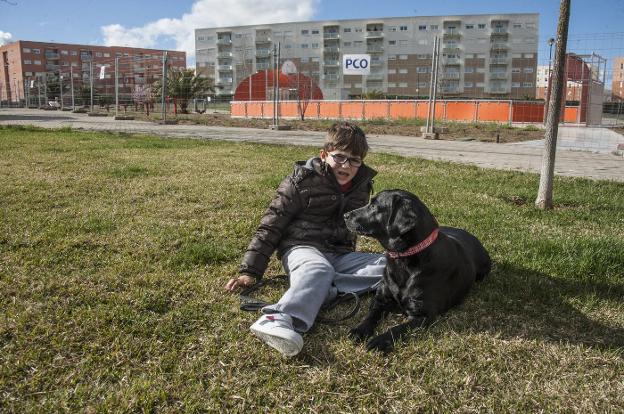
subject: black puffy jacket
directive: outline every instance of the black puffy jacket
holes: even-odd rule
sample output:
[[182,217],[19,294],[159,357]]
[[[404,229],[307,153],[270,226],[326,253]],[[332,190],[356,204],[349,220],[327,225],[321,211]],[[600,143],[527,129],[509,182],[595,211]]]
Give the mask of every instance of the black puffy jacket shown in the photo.
[[261,220],[256,232],[247,249],[240,268],[241,273],[253,276],[258,280],[262,277],[272,254],[277,249],[279,258],[292,246],[301,245],[313,246],[325,252],[345,253],[355,251],[356,235],[347,229],[342,214],[368,204],[372,190],[372,178],[377,174],[374,170],[363,164],[354,178],[350,190],[343,194],[334,175],[326,164],[317,157],[304,162],[296,162],[294,171],[281,182],[273,199]]

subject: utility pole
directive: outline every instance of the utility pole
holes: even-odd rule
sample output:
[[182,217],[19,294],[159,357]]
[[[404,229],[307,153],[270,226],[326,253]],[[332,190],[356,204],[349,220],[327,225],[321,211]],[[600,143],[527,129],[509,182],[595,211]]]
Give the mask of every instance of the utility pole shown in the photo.
[[553,178],[555,161],[557,137],[561,108],[563,87],[565,80],[566,47],[567,43],[570,12],[571,0],[561,0],[560,5],[560,13],[557,31],[555,58],[553,67],[554,71],[553,87],[549,98],[544,147],[539,186],[537,198],[535,202],[536,207],[543,210],[552,208]]
[[94,85],[93,78],[93,53],[91,50],[90,55],[90,112],[93,112],[93,97],[94,93],[93,89]]
[[63,77],[62,73],[59,69],[59,78],[60,96],[60,101],[61,109],[62,111],[64,106],[63,101],[63,82],[62,84]]
[[162,109],[161,107],[162,121],[164,123],[166,123],[166,105],[165,98],[167,86],[166,84],[167,82],[167,68],[166,64],[167,60],[167,52],[164,50],[162,58],[162,72],[163,70],[162,79],[162,84],[161,101]]
[[115,57],[115,117],[119,116],[118,115],[118,108],[119,104],[118,95],[118,67],[119,57]]
[[74,90],[73,72],[73,68],[74,67],[70,66],[70,80],[71,94],[72,110],[75,110]]

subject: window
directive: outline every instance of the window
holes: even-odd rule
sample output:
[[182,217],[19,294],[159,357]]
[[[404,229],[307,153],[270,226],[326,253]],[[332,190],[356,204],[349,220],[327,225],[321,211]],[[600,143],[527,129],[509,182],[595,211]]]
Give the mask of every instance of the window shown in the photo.
[[438,30],[438,25],[430,25],[430,30],[435,31],[433,30]]
[[26,65],[28,65],[32,64],[32,60],[25,60],[22,62]]
[[77,56],[77,51],[73,50],[70,52],[71,56]]
[[391,26],[387,29],[391,32],[395,32],[397,31],[397,27],[395,26]]
[[399,45],[402,46],[408,46],[408,40],[399,40]]
[[408,55],[402,54],[403,55],[399,55],[399,60],[406,60],[408,59]]
[[486,27],[486,25],[482,23],[480,24],[478,24],[478,29],[485,29]]
[[400,26],[400,31],[407,31],[408,29],[408,27],[406,26]]
[[388,74],[396,74],[396,69],[388,69]]
[[309,59],[310,58],[304,57],[303,56],[300,60],[301,63],[308,63]]
[[106,57],[110,57],[110,53],[104,53],[103,56]]
[[465,27],[465,29],[471,30],[469,29],[474,29],[474,24],[466,24]]
[[61,55],[67,55],[70,53],[66,50],[61,50]]
[[473,82],[465,82],[465,84],[464,84],[466,88],[471,88],[475,85],[474,84]]
[[418,85],[418,87],[424,87],[428,86],[428,83],[426,82],[419,82]]
[[197,41],[203,41],[205,40],[204,36],[198,36],[197,39]]
[[464,71],[466,73],[474,73],[474,68],[468,67],[466,67]]
[[352,42],[344,42],[343,45],[345,47],[350,47],[352,46]]
[[396,87],[396,83],[392,82],[389,82],[388,85],[389,89],[390,88]]
[[362,28],[357,28],[356,27],[355,32],[362,32]]
[[419,39],[418,42],[419,45],[427,45],[428,43],[427,39]]
[[407,88],[408,85],[407,82],[401,82],[397,85],[399,85],[399,87],[403,88]]
[[311,33],[313,35],[317,35],[319,34],[319,30],[312,30]]
[[408,70],[406,69],[399,69],[399,73],[402,74],[407,74],[408,72]]
[[345,33],[349,33],[351,32],[351,28],[344,28],[343,31]]
[[287,37],[292,37],[293,33],[292,31],[284,31],[284,36]]
[[533,83],[531,82],[524,82],[523,85],[523,87],[528,88],[533,87]]
[[274,36],[278,37],[282,35],[282,32],[280,31],[276,31],[275,33],[274,31]]
[[528,29],[535,29],[536,26],[535,23],[526,23],[525,26]]
[[513,23],[513,28],[522,28],[522,24],[520,23]]
[[359,47],[363,46],[363,41],[354,41],[353,43],[355,47]]
[[421,31],[426,31],[427,27],[426,25],[419,25],[418,30]]
[[523,56],[524,58],[531,59],[534,57],[534,54],[530,53],[525,53]]
[[320,60],[320,58],[318,57],[312,57],[311,60],[311,62],[319,62]]
[[521,82],[512,82],[512,88],[519,88],[521,84],[519,83]]
[[524,73],[533,73],[533,68],[524,68]]
[[29,48],[23,48],[23,53],[31,53],[31,49]]
[[290,49],[292,48],[292,44],[285,44],[285,49]]
[[429,72],[429,68],[427,67],[417,67],[417,73],[427,73]]
[[309,34],[309,30],[305,29],[303,30],[301,30],[301,34],[303,35],[307,35]]
[[39,54],[41,53],[40,49],[36,48],[33,48],[32,51],[33,54]]
[[34,60],[34,64],[37,65],[41,65],[41,60]]
[[397,56],[395,55],[388,55],[388,59],[389,61],[392,60],[396,60],[397,58]]
[[519,68],[512,68],[512,73],[521,73],[521,69]]

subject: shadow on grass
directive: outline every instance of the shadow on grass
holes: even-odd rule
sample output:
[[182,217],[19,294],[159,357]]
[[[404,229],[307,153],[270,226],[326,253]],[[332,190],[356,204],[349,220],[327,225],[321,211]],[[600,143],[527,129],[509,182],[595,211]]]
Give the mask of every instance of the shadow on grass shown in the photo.
[[[506,263],[498,263],[484,281],[475,285],[464,303],[441,316],[438,324],[431,328],[434,337],[443,335],[450,330],[459,335],[486,333],[498,339],[521,339],[560,344],[581,345],[596,349],[621,351],[624,346],[624,328],[604,321],[612,313],[617,315],[624,292],[624,286],[591,280],[565,280]],[[310,333],[315,336],[319,330],[329,335],[327,340],[315,341],[315,345],[301,356],[312,365],[335,362],[332,355],[324,363],[313,357],[318,352],[326,352],[315,348],[335,336],[346,335],[349,329],[357,325],[366,313],[364,308],[342,328],[335,327],[314,329]],[[395,347],[406,346],[406,341],[419,341],[423,333],[416,331]],[[362,306],[367,309],[371,301],[365,300]],[[384,332],[380,325],[376,334]]]

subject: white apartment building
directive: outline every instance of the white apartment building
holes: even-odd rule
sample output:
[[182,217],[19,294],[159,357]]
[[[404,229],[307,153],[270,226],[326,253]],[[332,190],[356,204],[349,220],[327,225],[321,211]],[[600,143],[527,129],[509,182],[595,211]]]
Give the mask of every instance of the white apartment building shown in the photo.
[[[233,95],[237,85],[245,78],[258,71],[272,68],[274,44],[281,44],[280,65],[287,60],[292,62],[300,73],[313,78],[321,88],[325,99],[345,99],[370,91],[378,91],[399,97],[428,97],[434,39],[436,35],[440,40],[439,92],[445,97],[500,98],[535,98],[538,39],[538,14],[498,14],[491,15],[425,16],[299,22],[246,26],[195,29],[197,71],[214,79],[220,95],[226,96]],[[371,75],[343,75],[341,66],[343,54],[371,54]]]

